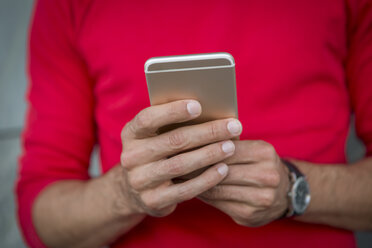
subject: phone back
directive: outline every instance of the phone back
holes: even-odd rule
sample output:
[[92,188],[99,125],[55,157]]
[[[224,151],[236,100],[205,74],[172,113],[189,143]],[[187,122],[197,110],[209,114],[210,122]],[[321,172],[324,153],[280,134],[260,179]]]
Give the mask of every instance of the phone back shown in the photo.
[[200,123],[217,119],[227,118],[231,117],[238,118],[235,76],[235,64],[231,55],[226,53],[214,53],[212,54],[204,54],[162,57],[152,58],[147,61],[145,65],[145,71],[149,94],[151,105],[155,105],[183,99],[194,99],[199,101],[202,106],[202,112],[201,116],[194,120],[184,123],[170,126],[165,129],[169,130],[180,126]]

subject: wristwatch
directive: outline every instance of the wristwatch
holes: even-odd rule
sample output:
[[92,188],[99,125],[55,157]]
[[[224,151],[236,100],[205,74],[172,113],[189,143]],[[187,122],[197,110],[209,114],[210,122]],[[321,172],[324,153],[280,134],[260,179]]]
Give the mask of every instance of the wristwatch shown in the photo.
[[309,185],[304,174],[302,174],[298,168],[292,163],[284,159],[282,159],[283,164],[287,167],[289,171],[290,187],[288,193],[289,204],[285,217],[297,216],[302,215],[306,210],[310,202],[311,197],[310,194],[310,190]]

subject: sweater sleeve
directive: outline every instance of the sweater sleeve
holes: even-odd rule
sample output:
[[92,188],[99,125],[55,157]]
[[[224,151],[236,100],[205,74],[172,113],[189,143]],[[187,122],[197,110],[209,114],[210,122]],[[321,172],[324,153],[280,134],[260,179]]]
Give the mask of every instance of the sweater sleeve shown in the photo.
[[44,0],[38,0],[34,7],[34,14],[30,31],[28,61],[28,69],[29,83],[27,97],[28,107],[25,128],[22,135],[22,154],[19,161],[18,178],[16,184],[17,209],[18,219],[25,241],[32,247],[45,247],[39,238],[33,224],[32,217],[32,208],[34,201],[41,191],[54,182],[62,180],[89,180],[88,172],[90,157],[95,140],[93,84],[89,77],[84,61],[77,51],[75,44],[76,18],[72,12],[72,7],[70,1]]
[[349,5],[349,21],[348,25],[349,43],[349,53],[348,60],[346,64],[346,69],[348,85],[352,107],[355,114],[355,122],[357,135],[359,136],[366,146],[366,156],[372,156],[372,1],[368,0],[361,0],[359,1],[354,1],[354,5]]

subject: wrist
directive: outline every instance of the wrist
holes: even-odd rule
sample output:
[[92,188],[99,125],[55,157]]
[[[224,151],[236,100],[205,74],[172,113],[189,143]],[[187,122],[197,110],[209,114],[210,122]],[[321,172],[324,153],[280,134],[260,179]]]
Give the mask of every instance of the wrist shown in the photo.
[[110,192],[111,197],[110,202],[110,208],[113,216],[120,219],[137,218],[145,217],[145,213],[140,213],[134,205],[133,203],[133,199],[131,198],[125,183],[126,177],[125,179],[125,174],[124,169],[121,165],[117,165],[108,172],[106,180],[109,185],[111,193]]

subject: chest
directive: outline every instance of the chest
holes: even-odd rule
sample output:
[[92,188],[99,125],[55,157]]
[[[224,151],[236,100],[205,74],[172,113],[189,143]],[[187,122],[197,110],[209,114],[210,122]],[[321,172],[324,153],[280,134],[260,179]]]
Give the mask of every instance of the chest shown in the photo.
[[139,110],[149,105],[144,70],[144,63],[149,57],[172,55],[214,52],[228,52],[235,57],[239,114],[243,125],[249,123],[250,129],[242,135],[255,138],[286,130],[263,123],[268,121],[277,122],[289,117],[301,109],[305,119],[300,125],[315,125],[313,120],[323,118],[319,110],[325,107],[331,110],[347,102],[345,90],[343,65],[346,55],[346,15],[343,1],[327,0],[307,1],[303,0],[223,1],[124,1],[119,0],[101,1],[93,1],[86,15],[79,34],[79,48],[87,62],[89,70],[96,83],[95,88],[98,126],[114,127],[116,136],[125,122],[130,120]]

